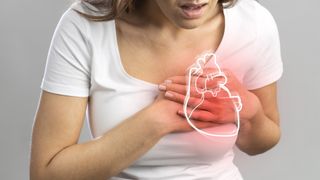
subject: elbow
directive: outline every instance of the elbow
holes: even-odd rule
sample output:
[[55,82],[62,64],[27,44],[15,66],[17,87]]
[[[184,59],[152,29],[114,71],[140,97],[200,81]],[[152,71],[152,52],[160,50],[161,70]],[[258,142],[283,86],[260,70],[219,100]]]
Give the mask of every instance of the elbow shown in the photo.
[[243,147],[238,145],[238,147],[241,151],[250,156],[253,156],[261,154],[269,150],[265,148],[262,148],[264,149],[253,147]]
[[103,171],[103,173],[94,172],[90,173],[85,173],[70,169],[63,168],[63,167],[50,164],[41,164],[31,163],[29,170],[29,179],[32,180],[61,180],[68,179],[66,180],[73,179],[81,180],[84,179],[89,179],[100,180],[112,178],[114,176],[120,172],[114,173],[110,170],[113,168],[106,168],[106,171]]
[[243,152],[250,156],[253,156],[261,154],[266,152],[273,148],[279,143],[281,136],[281,134],[279,130],[278,132],[273,134],[274,135],[261,141],[255,142],[238,141],[237,144],[238,148]]
[[51,170],[49,168],[45,167],[38,168],[30,167],[30,174],[29,179],[32,180],[44,180],[61,179],[69,179],[67,178],[61,178],[61,176],[59,176]]
[[40,169],[41,169],[38,164],[33,158],[31,154],[31,158],[29,164],[29,178],[30,180],[34,180],[45,179],[41,176]]
[[40,170],[40,168],[37,168],[30,166],[29,177],[30,180],[46,180],[48,179],[45,172]]
[[30,161],[29,172],[29,179],[32,180],[43,180],[56,179],[56,175],[55,177],[53,173],[52,173],[47,165],[37,162]]
[[250,156],[254,156],[262,154],[268,151],[274,147],[277,143],[275,143],[275,144],[261,147],[254,147],[242,148],[238,146],[240,150]]
[[249,149],[247,150],[241,150],[244,152],[248,155],[251,156],[255,156],[263,153],[269,150],[269,149],[258,150],[256,149]]

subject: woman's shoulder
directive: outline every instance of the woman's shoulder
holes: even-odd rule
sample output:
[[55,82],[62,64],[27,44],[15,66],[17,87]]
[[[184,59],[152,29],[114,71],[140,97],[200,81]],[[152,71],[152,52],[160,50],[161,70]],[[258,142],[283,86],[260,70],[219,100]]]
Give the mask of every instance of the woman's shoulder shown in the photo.
[[262,5],[259,1],[255,0],[237,0],[235,4],[231,7],[234,8],[235,8],[243,12],[250,12],[257,15],[264,15],[269,16],[271,15],[268,9]]
[[265,31],[269,30],[273,31],[276,27],[276,23],[274,18],[270,11],[256,0],[238,0],[237,4],[234,6],[236,13],[237,11],[237,16],[241,17],[243,21],[250,21],[250,23],[256,27],[258,31],[265,29]]
[[228,14],[228,25],[231,26],[231,38],[233,41],[236,40],[245,44],[249,42],[256,44],[271,44],[274,42],[269,42],[278,39],[278,30],[277,25],[272,15],[268,9],[255,0],[238,0],[236,4],[232,7],[227,9],[226,11]]
[[91,16],[104,16],[107,12],[108,14],[108,9],[100,9],[94,6],[89,3],[82,1],[77,1],[73,3],[72,3],[69,9],[71,9],[79,13],[80,14],[85,14]]
[[81,2],[74,2],[74,3],[70,5],[68,9],[63,13],[60,19],[58,26],[59,29],[65,29],[67,32],[70,28],[75,30],[79,32],[78,33],[89,41],[94,38],[93,42],[96,42],[96,39],[99,40],[101,36],[108,36],[112,34],[114,27],[114,22],[113,20],[105,21],[94,21],[84,16],[84,14],[88,15],[97,16],[102,15],[91,5],[85,4]]
[[110,24],[112,20],[104,21],[95,21],[91,20],[87,17],[84,15],[91,16],[102,16],[106,14],[104,13],[92,5],[88,3],[79,1],[76,2],[72,3],[67,10],[63,13],[62,18],[70,21],[74,21],[76,23],[85,23],[89,24],[91,23],[93,24],[99,22],[109,23]]

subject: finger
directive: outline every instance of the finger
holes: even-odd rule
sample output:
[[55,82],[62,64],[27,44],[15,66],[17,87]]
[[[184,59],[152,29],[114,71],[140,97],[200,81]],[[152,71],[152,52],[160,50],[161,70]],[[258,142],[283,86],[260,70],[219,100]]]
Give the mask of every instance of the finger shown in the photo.
[[[165,97],[170,100],[177,102],[181,104],[183,104],[186,96],[172,91],[166,91],[165,93]],[[192,98],[192,101],[196,101],[195,98],[190,97],[190,101]]]
[[200,98],[202,94],[197,92],[195,88],[193,87],[187,87],[189,86],[178,84],[173,83],[169,84],[163,84],[159,85],[159,89],[162,91],[170,91],[178,93],[182,95],[187,95],[188,92],[191,97],[196,97]]
[[[214,114],[208,111],[202,110],[196,110],[192,112],[192,109],[188,108],[187,113],[188,114],[190,119],[195,120],[202,121],[206,121],[216,123],[218,123],[217,118],[218,117]],[[185,114],[183,110],[179,110],[178,113],[180,115],[186,116],[185,115]]]
[[[170,100],[177,102],[181,104],[184,104],[185,98],[187,96],[171,91],[166,91],[165,93],[165,97]],[[189,97],[188,102],[189,107],[190,105],[192,106],[196,106],[201,103],[202,100],[199,98]]]
[[197,76],[191,76],[191,78],[190,79],[187,75],[185,76],[174,76],[169,78],[164,81],[164,84],[172,84],[170,83],[184,85],[190,84],[191,85],[195,85],[196,82],[197,87],[202,88],[204,88],[204,83],[206,79],[206,78],[201,77]]
[[221,98],[212,96],[211,93],[205,93],[202,100],[202,96],[198,97],[196,97],[189,96],[189,97],[187,100],[185,95],[171,91],[166,91],[164,95],[166,99],[177,102],[177,103],[184,104],[186,100],[187,102],[187,106],[193,108],[197,107],[195,108],[202,110],[210,111],[211,113],[215,113],[218,109],[225,108],[229,108],[229,109],[233,107],[233,102],[231,99],[227,98]]
[[[213,127],[221,125],[221,124],[210,122],[200,121],[194,120],[190,120],[193,125],[199,129],[210,128],[208,127]],[[181,123],[182,123],[182,125],[180,129],[181,130],[186,132],[194,130],[190,125],[185,118],[184,119]]]
[[168,83],[174,83],[178,84],[185,85],[187,81],[187,76],[172,76],[174,77],[170,77],[163,82],[170,84]]
[[[188,95],[192,97],[200,98],[204,95],[205,99],[211,99],[217,97],[228,97],[228,94],[222,92],[220,87],[216,87],[212,88],[212,89],[208,87],[205,89],[198,88],[197,90],[194,86],[189,87],[185,85],[171,83],[169,84],[164,83],[159,85],[159,90],[163,92],[166,91],[170,91],[178,93],[186,96]],[[188,93],[190,94],[187,94]]]
[[191,121],[198,129],[202,129],[206,128],[213,127],[221,125],[222,124],[217,123],[209,122],[202,121],[192,120]]
[[171,91],[176,92],[182,94],[186,94],[187,90],[187,86],[185,85],[178,84],[174,83],[164,83],[159,85],[159,89],[162,91]]
[[[226,112],[228,111],[222,112],[218,112],[212,113],[208,111],[200,110],[195,110],[191,115],[190,119],[199,121],[203,121],[210,122],[218,124],[232,123],[236,123],[236,118],[234,112]],[[180,111],[179,113],[181,113]]]
[[[197,98],[193,97],[189,97],[187,100],[187,106],[193,108],[201,109],[203,110],[214,109],[216,105],[214,103],[206,101],[205,99]],[[186,96],[175,92],[170,91],[166,91],[165,96],[168,99],[172,101],[174,101],[178,103],[183,104],[185,103],[185,100]]]

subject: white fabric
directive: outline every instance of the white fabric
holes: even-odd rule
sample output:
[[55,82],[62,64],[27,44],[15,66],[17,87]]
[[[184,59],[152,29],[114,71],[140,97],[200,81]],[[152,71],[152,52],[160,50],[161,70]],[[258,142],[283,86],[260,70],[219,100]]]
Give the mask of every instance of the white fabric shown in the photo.
[[[73,8],[83,12],[88,10],[82,4],[76,3],[65,12],[56,28],[49,51],[45,73],[41,86],[42,89],[53,93],[71,96],[85,97],[90,96],[90,100],[88,108],[88,117],[93,138],[98,137],[138,111],[152,103],[159,91],[156,84],[137,79],[126,73],[121,63],[118,48],[114,21],[96,22],[90,21],[79,15]],[[282,65],[279,40],[277,28],[273,18],[269,12],[254,0],[241,0],[232,8],[224,10],[226,25],[224,37],[216,53],[218,61],[221,67],[230,69],[248,89],[257,89],[276,81],[282,76]],[[185,180],[194,179],[237,180],[242,178],[237,168],[233,163],[233,148],[236,138],[221,138],[209,140],[194,132],[180,133],[166,135],[151,150],[113,179],[181,179]]]

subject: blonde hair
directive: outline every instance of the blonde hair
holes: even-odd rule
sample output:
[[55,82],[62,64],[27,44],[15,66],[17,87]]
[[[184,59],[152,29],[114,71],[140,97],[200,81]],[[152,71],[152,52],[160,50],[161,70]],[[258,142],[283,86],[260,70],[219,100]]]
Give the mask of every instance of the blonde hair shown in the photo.
[[[130,12],[136,7],[140,5],[143,1],[141,0],[80,0],[82,5],[86,7],[87,9],[95,11],[95,13],[85,13],[76,9],[77,12],[89,19],[95,21],[105,21],[117,18],[118,17],[124,12]],[[223,4],[224,4],[224,7],[229,7],[233,6],[236,2],[238,0],[218,0],[218,3]],[[94,8],[95,10],[92,9]]]

